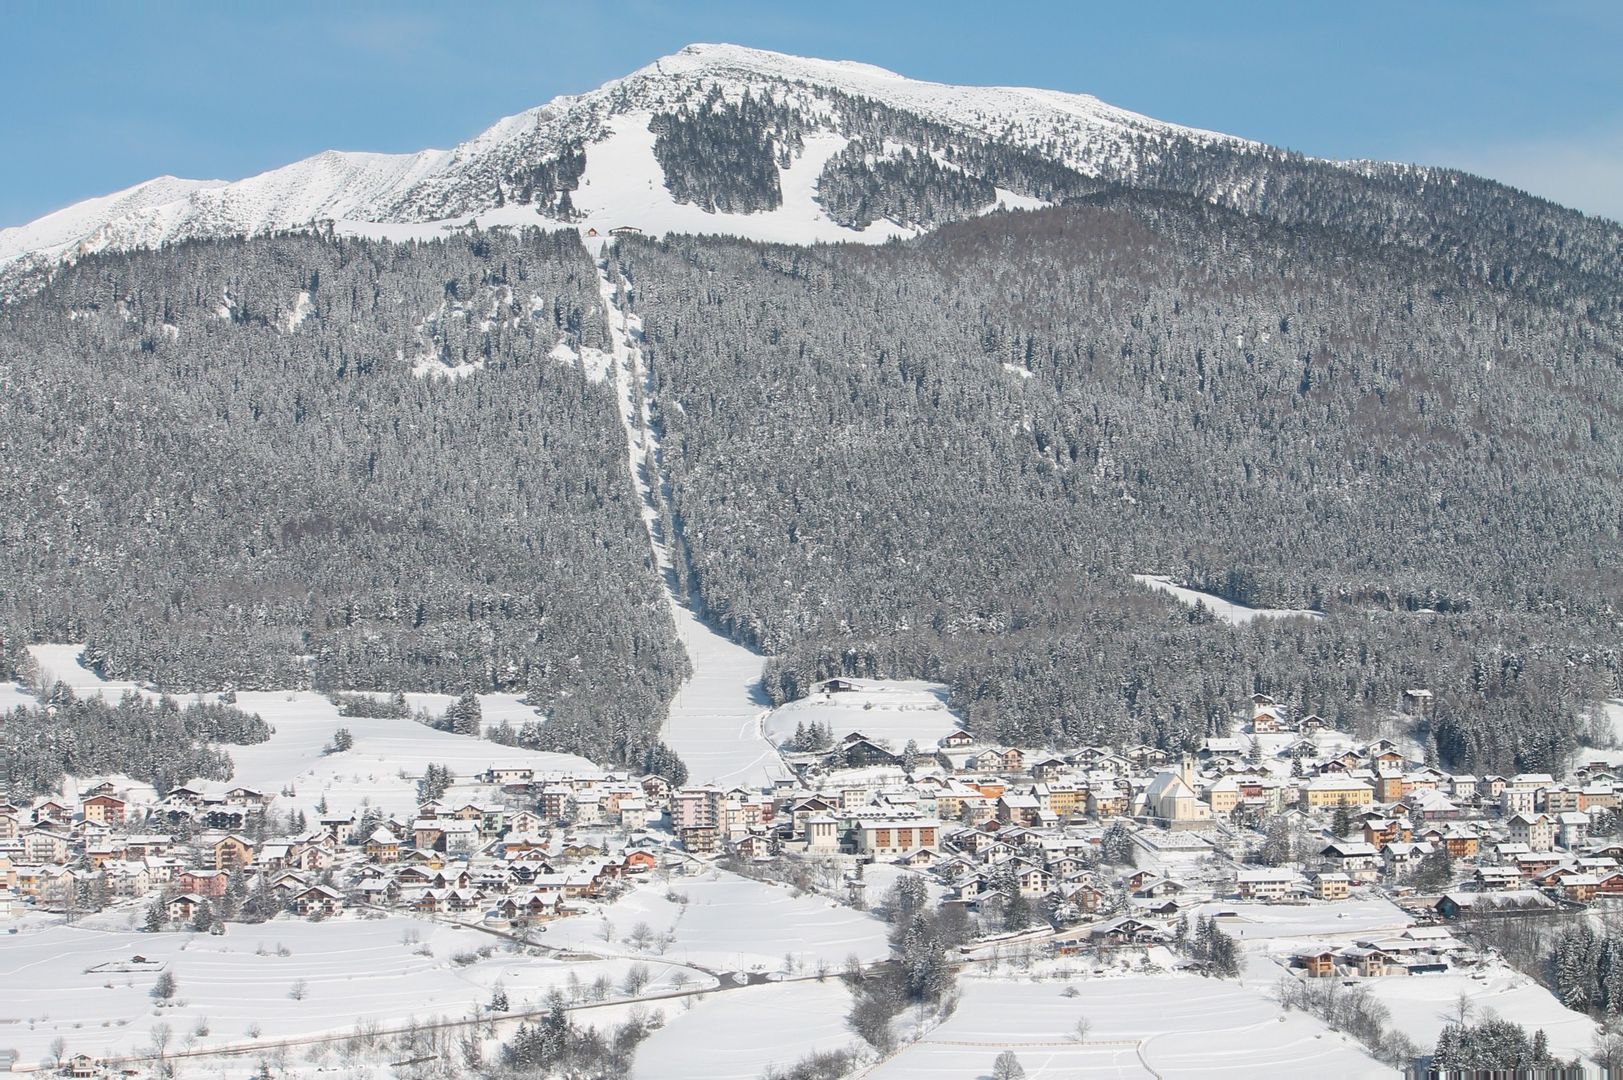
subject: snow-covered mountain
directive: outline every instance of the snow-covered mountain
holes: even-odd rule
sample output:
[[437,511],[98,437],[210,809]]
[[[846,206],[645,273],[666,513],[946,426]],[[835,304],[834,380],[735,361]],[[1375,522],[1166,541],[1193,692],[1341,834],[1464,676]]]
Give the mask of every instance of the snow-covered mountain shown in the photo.
[[[573,222],[585,230],[632,226],[647,232],[722,232],[787,242],[881,238],[917,232],[942,219],[996,207],[1039,205],[1091,178],[1119,182],[1164,151],[1183,146],[1243,141],[1165,124],[1084,96],[1037,89],[951,86],[917,81],[865,64],[807,59],[729,45],[694,45],[586,94],[565,97],[505,119],[452,150],[399,155],[331,151],[237,182],[160,178],[0,231],[0,272],[47,264],[99,250],[151,246],[199,236],[257,234],[330,222],[339,231],[393,237],[422,236],[475,217],[483,225]],[[896,186],[898,168],[925,186],[955,174],[975,183],[923,206],[831,209],[820,196],[820,183],[837,163],[857,187]],[[700,179],[671,183],[683,152],[733,170],[752,156],[768,155],[770,172],[757,171],[764,197],[741,202]],[[684,116],[728,132],[684,147],[660,146],[657,130]],[[1012,151],[1031,155],[1024,164],[991,161]]]
[[715,233],[779,242],[881,241],[1004,208],[1035,208],[1123,188],[1160,190],[1282,224],[1323,228],[1364,241],[1418,248],[1486,281],[1580,291],[1609,310],[1623,266],[1623,233],[1617,226],[1457,171],[1406,165],[1314,159],[1242,139],[1160,122],[1081,95],[1039,89],[953,86],[917,81],[866,64],[808,59],[728,45],[694,45],[586,94],[565,97],[505,119],[453,150],[396,155],[330,151],[238,182],[158,179],[0,231],[0,297],[26,291],[53,267],[91,252],[155,246],[186,239],[314,228],[391,239],[428,238],[460,226],[575,226],[585,233],[628,227],[647,233]]

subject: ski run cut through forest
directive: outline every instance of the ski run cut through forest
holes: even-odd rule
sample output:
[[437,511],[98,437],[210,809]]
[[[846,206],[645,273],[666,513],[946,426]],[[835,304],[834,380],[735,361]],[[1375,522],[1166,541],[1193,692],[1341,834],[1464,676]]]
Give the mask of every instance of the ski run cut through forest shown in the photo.
[[0,864],[0,1071],[81,1076],[830,1080],[1513,1075],[1573,1080],[1623,1071],[1623,622],[1623,228],[1456,170],[1318,159],[1041,89],[940,86],[865,65],[697,44],[605,85],[504,119],[456,148],[402,155],[330,152],[236,182],[159,178],[0,233]]

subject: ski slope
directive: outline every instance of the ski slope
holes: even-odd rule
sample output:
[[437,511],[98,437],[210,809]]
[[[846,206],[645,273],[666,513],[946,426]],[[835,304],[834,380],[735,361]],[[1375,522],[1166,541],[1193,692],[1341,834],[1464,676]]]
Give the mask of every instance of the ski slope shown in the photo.
[[712,783],[724,786],[764,787],[790,775],[772,743],[762,735],[761,724],[767,707],[760,681],[765,658],[717,633],[687,606],[672,601],[678,635],[693,665],[693,673],[672,702],[664,731],[664,741],[675,749],[689,769],[690,783]]
[[654,154],[655,135],[649,128],[653,113],[641,110],[613,118],[607,139],[588,148],[586,171],[573,197],[577,211],[584,215],[579,227],[605,233],[620,225],[632,225],[649,234],[682,233],[723,233],[749,239],[798,243],[858,241],[878,243],[893,237],[917,235],[917,229],[904,229],[887,221],[877,221],[864,230],[853,230],[829,219],[815,200],[816,182],[828,159],[846,147],[849,139],[828,133],[807,137],[805,151],[786,168],[778,168],[783,201],[777,209],[748,214],[715,212],[675,201],[664,182],[664,173]]
[[[760,682],[765,658],[717,633],[676,592],[676,578],[658,510],[666,499],[665,482],[658,467],[660,448],[649,405],[649,378],[642,362],[640,319],[623,311],[618,288],[610,275],[606,256],[599,268],[600,293],[608,315],[613,343],[613,369],[627,445],[627,466],[642,501],[642,516],[678,635],[689,658],[693,671],[672,702],[662,737],[686,763],[690,782],[763,787],[789,775],[772,743],[764,735],[761,727],[767,704]],[[649,476],[650,459],[656,475]]]

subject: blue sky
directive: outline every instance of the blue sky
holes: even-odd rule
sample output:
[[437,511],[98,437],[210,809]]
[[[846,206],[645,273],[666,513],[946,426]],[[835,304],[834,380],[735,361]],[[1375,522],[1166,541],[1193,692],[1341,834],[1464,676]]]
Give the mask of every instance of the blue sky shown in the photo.
[[191,3],[14,0],[0,5],[0,39],[8,43],[0,73],[0,225],[16,224],[69,203],[160,174],[237,179],[328,148],[393,151],[450,146],[502,116],[619,76],[693,41],[725,41],[806,55],[867,61],[919,78],[965,83],[1034,85],[1089,93],[1149,115],[1334,157],[1372,157],[1453,165],[1490,175],[1574,206],[1623,220],[1623,2],[1608,0],[1251,3],[1244,0],[1116,4],[866,0],[777,3],[576,0],[569,4],[362,2]]

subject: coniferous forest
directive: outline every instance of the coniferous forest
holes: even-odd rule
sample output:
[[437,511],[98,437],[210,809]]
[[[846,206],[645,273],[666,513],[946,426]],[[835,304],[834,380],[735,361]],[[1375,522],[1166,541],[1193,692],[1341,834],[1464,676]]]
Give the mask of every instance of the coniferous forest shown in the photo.
[[[1555,767],[1576,745],[1590,704],[1618,688],[1620,352],[1615,313],[1585,301],[1596,275],[1548,298],[1429,250],[1303,221],[1285,225],[1174,193],[1100,191],[1047,211],[979,216],[903,244],[790,248],[708,237],[622,243],[611,259],[644,323],[682,584],[729,634],[776,656],[767,689],[780,700],[835,672],[942,679],[979,733],[1019,742],[1191,744],[1224,727],[1241,697],[1262,689],[1353,730],[1417,685],[1438,695],[1426,735],[1446,760],[1477,771]],[[326,690],[519,690],[548,715],[542,745],[639,762],[686,669],[638,521],[611,384],[590,379],[580,360],[609,345],[593,264],[574,234],[525,230],[398,245],[314,235],[189,243],[161,251],[91,256],[0,312],[4,499],[0,616],[9,642],[82,639],[100,670],[177,690],[312,685]],[[1235,602],[1322,614],[1229,625],[1134,583],[1131,573],[1162,573]],[[928,190],[939,169],[903,154],[884,167],[926,173],[916,207],[980,203],[974,185]],[[676,117],[665,130],[670,153],[702,130]],[[855,221],[873,214],[858,183],[843,188]],[[711,107],[762,123],[750,104]]]
[[[1617,686],[1619,350],[1616,326],[1463,274],[1450,262],[1314,227],[1284,228],[1177,196],[1112,193],[1041,213],[986,216],[902,245],[805,249],[686,239],[631,245],[621,254],[648,337],[690,587],[734,634],[780,656],[773,692],[794,697],[830,673],[941,678],[987,737],[1023,742],[1188,744],[1225,727],[1239,696],[1266,689],[1349,727],[1416,685],[1439,695],[1430,733],[1447,759],[1480,770],[1549,767],[1573,748],[1588,702]],[[1322,611],[1327,619],[1263,619],[1235,629],[1133,584],[1129,572],[1166,573],[1241,604]]]
[[591,381],[558,357],[605,346],[606,328],[591,261],[574,236],[528,231],[401,246],[303,237],[191,243],[177,249],[88,260],[0,315],[0,425],[7,449],[0,484],[8,511],[0,520],[0,617],[15,640],[87,640],[86,660],[111,677],[146,679],[172,690],[284,687],[517,691],[555,719],[548,737],[595,755],[642,755],[641,735],[687,670],[657,583],[627,477],[611,385]]

